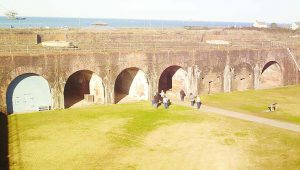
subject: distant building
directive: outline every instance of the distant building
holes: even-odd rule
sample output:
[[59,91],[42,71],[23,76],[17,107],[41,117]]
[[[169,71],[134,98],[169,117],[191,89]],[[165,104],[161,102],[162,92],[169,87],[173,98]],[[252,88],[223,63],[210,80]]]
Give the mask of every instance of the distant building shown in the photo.
[[256,20],[253,25],[253,27],[258,28],[267,28],[268,26],[265,22],[261,22]]
[[292,30],[296,30],[300,28],[300,22],[296,22],[292,24],[291,27]]
[[90,25],[99,26],[108,26],[108,24],[104,22],[100,21],[98,21],[93,23]]
[[7,18],[7,19],[14,20],[24,20],[27,18],[23,17],[17,17],[18,13],[14,11],[7,11],[5,14]]

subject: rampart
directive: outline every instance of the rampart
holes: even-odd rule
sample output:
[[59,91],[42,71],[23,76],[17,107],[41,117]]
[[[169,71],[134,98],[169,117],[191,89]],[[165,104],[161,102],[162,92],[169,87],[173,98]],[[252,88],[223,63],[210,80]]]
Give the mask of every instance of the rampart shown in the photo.
[[[49,84],[53,102],[51,108],[56,109],[65,109],[65,97],[64,93],[66,84],[71,75],[79,71],[89,71],[99,76],[103,82],[104,90],[104,103],[116,103],[116,82],[120,74],[125,70],[140,70],[145,74],[149,86],[148,99],[157,91],[163,89],[168,84],[167,79],[163,80],[164,75],[173,74],[180,68],[186,71],[188,90],[194,93],[204,93],[227,92],[238,90],[269,88],[276,86],[281,86],[299,84],[300,76],[298,65],[300,61],[300,38],[297,32],[284,31],[237,29],[224,29],[219,28],[206,30],[160,29],[129,29],[97,31],[93,30],[0,30],[0,57],[1,61],[0,70],[0,104],[2,112],[7,112],[7,91],[12,81],[22,74],[33,73],[39,75],[46,79]],[[50,48],[42,47],[41,42],[54,40],[71,42],[78,48]],[[229,45],[215,44],[208,44],[208,40],[220,40],[229,42]],[[124,76],[123,81],[127,81],[131,79]],[[127,72],[132,76],[132,71]],[[269,71],[268,75],[263,74]]]

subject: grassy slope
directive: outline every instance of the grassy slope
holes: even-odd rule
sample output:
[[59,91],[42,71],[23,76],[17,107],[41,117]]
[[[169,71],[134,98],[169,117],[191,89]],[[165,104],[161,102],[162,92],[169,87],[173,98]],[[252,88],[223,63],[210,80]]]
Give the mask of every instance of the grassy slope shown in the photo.
[[[203,95],[203,102],[208,105],[215,106],[237,111],[253,114],[255,115],[273,119],[286,121],[294,123],[300,124],[300,86],[291,86],[287,87],[273,89],[263,90],[252,90],[241,92],[223,93],[211,95]],[[278,104],[278,110],[275,112],[267,112],[268,108],[267,108],[270,104],[275,102],[279,103]]]
[[[157,110],[153,108],[146,102],[106,106],[96,106],[78,109],[74,109],[27,114],[9,116],[10,144],[9,142],[10,164],[12,169],[103,169],[175,169],[185,169],[166,166],[180,163],[182,167],[188,167],[192,169],[198,169],[202,165],[191,159],[202,159],[202,157],[191,157],[182,162],[178,159],[172,160],[172,155],[182,155],[176,146],[172,147],[178,141],[184,146],[191,146],[183,150],[193,153],[195,148],[204,153],[204,158],[207,153],[201,148],[207,144],[216,143],[219,147],[221,156],[216,157],[214,162],[225,162],[219,158],[223,159],[230,156],[223,155],[222,150],[227,149],[234,156],[234,149],[242,150],[248,163],[241,163],[242,168],[258,169],[287,168],[293,169],[300,166],[300,135],[290,132],[270,127],[242,121],[198,112],[189,108],[178,106],[172,106],[168,111],[161,107]],[[171,149],[164,147],[147,146],[145,139],[151,133],[156,132],[161,128],[183,123],[187,124],[188,128],[182,135],[172,140]],[[206,143],[193,145],[188,144],[193,136],[202,135],[198,138]],[[168,137],[162,141],[158,138],[153,140],[162,145],[168,142]],[[184,134],[191,134],[190,138],[184,140]],[[206,127],[195,130],[194,125]],[[165,160],[165,162],[151,161],[151,160]],[[176,128],[169,133],[176,133]],[[232,169],[225,166],[223,169]],[[18,141],[15,136],[20,136]],[[162,136],[169,135],[163,133]],[[160,155],[165,155],[162,159]],[[147,160],[150,160],[148,165]]]

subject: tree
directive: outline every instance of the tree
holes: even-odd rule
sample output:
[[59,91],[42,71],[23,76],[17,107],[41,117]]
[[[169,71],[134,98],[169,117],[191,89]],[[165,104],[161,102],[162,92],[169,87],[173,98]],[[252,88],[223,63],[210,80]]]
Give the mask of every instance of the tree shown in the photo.
[[277,23],[271,23],[270,27],[273,29],[279,28],[278,27]]

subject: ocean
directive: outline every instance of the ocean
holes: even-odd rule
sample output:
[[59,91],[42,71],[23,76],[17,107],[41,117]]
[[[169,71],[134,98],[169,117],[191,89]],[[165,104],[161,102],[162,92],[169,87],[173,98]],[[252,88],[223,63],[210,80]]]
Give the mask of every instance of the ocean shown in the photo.
[[67,27],[74,28],[83,27],[87,27],[91,26],[91,24],[99,21],[107,23],[110,27],[121,28],[173,28],[187,26],[198,26],[211,27],[215,26],[230,27],[245,27],[252,26],[252,23],[242,22],[217,22],[197,21],[193,21],[159,20],[151,20],[129,19],[123,19],[93,18],[68,18],[32,17],[28,17],[24,20],[8,20],[5,16],[0,16],[0,28],[8,28],[12,27],[17,28],[54,28]]

